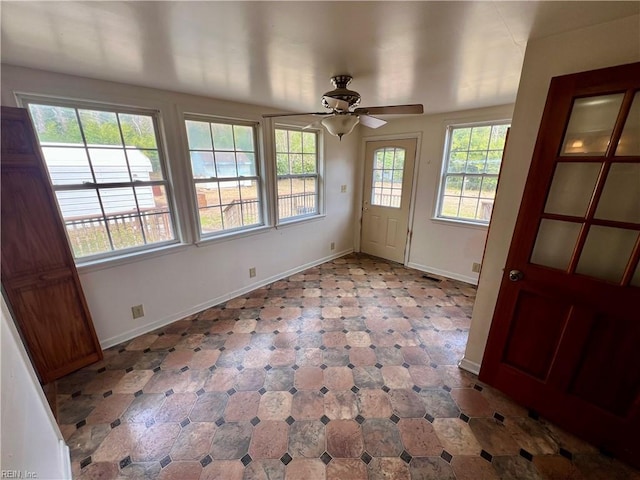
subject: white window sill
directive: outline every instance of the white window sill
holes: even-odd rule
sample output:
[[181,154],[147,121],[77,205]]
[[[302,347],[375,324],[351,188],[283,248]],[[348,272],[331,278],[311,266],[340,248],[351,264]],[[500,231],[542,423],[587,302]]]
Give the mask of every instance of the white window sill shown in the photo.
[[269,231],[273,227],[264,225],[261,225],[254,228],[242,230],[238,230],[226,233],[217,234],[209,237],[205,237],[194,243],[198,247],[202,247],[231,240],[261,234]]
[[326,218],[326,214],[316,214],[318,215],[300,217],[296,217],[282,221],[276,226],[276,229],[279,229],[297,225],[323,219]]
[[470,228],[482,230],[486,230],[490,224],[484,224],[468,221],[452,219],[436,217],[432,217],[431,220],[432,222],[439,223],[446,225],[466,228]]
[[172,244],[124,254],[116,256],[83,262],[77,261],[76,266],[79,273],[87,273],[116,267],[161,256],[172,254],[185,250],[190,245],[183,243],[172,243]]

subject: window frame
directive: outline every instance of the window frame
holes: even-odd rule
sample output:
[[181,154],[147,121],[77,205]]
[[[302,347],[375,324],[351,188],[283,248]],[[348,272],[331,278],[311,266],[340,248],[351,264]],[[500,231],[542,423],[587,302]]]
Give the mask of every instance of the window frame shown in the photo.
[[[84,182],[80,184],[54,184],[42,150],[41,142],[35,130],[34,135],[38,143],[49,183],[56,199],[56,206],[75,264],[80,268],[105,263],[116,263],[148,254],[162,253],[183,243],[179,222],[178,211],[165,141],[161,111],[156,108],[141,107],[108,102],[92,101],[63,97],[16,93],[16,99],[19,106],[26,109],[31,119],[30,105],[41,105],[74,109],[81,129],[82,144],[77,145],[86,152],[90,168],[95,181],[93,166],[86,137],[79,120],[78,110],[89,110],[120,114],[142,115],[151,117],[155,134],[156,148],[163,180],[132,180],[128,182]],[[135,187],[144,187],[163,186],[167,200],[167,207],[172,229],[173,239],[159,242],[149,243],[132,247],[117,249],[95,254],[79,257],[75,255],[59,202],[55,194],[59,191],[76,191],[80,190],[95,191],[97,196],[99,189],[124,188],[132,188],[135,193]],[[124,145],[113,149],[125,152],[125,158],[129,167],[129,162],[119,121],[119,132]],[[101,200],[100,202],[105,229],[109,215],[105,213]],[[137,220],[142,217],[137,199],[136,200]],[[113,247],[113,242],[109,233],[109,244]],[[142,235],[146,243],[146,236],[143,231]]]
[[[268,218],[265,183],[262,156],[263,149],[261,143],[260,124],[256,121],[199,113],[183,112],[181,120],[186,148],[186,159],[191,201],[191,216],[193,220],[193,228],[195,244],[207,243],[256,233],[268,228]],[[251,176],[197,178],[194,175],[187,128],[187,121],[193,121],[211,124],[221,124],[251,127],[254,147],[253,153],[255,158],[255,175]],[[260,215],[260,222],[252,225],[203,233],[200,217],[197,194],[197,184],[231,181],[241,182],[243,180],[251,180],[256,182],[258,205],[257,209]],[[212,149],[193,149],[193,151],[210,152],[216,152],[212,143]],[[230,152],[237,152],[237,149]]]
[[[304,126],[288,123],[275,123],[272,128],[273,156],[272,167],[273,165],[273,208],[276,222],[276,226],[280,227],[325,217],[324,200],[324,155],[323,144],[324,146],[323,130],[319,128],[305,128]],[[307,133],[314,133],[316,141],[316,150],[315,154],[316,172],[309,174],[293,174],[279,175],[277,169],[277,157],[278,153],[285,153],[290,154],[290,151],[284,152],[278,152],[277,148],[276,135],[276,130],[281,130],[299,132],[302,134]],[[315,194],[316,210],[315,212],[281,218],[280,219],[278,185],[278,181],[282,179],[296,179],[315,178],[316,190]]]
[[[502,166],[502,162],[506,145],[506,136],[502,151],[498,173],[476,173],[456,172],[448,173],[452,139],[454,130],[459,129],[489,126],[506,126],[508,130],[511,125],[511,119],[498,119],[494,120],[459,123],[447,123],[445,129],[445,135],[444,150],[442,158],[441,167],[433,220],[462,225],[485,228],[489,226],[490,220],[484,220],[455,216],[446,216],[442,214],[445,192],[445,188],[447,177],[451,175],[456,176],[460,175],[484,178],[490,177],[498,180]],[[461,189],[460,199],[464,198]],[[478,202],[480,201],[480,197],[478,197]]]

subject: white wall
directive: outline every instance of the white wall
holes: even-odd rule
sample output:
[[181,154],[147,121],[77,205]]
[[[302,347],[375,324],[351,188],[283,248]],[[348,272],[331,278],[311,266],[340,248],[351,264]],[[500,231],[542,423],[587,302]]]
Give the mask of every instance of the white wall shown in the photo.
[[528,41],[521,79],[514,111],[511,133],[505,155],[498,193],[498,199],[494,207],[491,231],[488,238],[484,264],[479,283],[468,344],[462,366],[476,372],[481,363],[512,235],[533,151],[551,77],[640,61],[640,16],[636,15],[622,19],[549,37]]
[[[191,314],[296,271],[351,251],[353,247],[354,203],[353,199],[358,157],[358,140],[356,135],[345,137],[340,143],[336,137],[324,135],[326,217],[276,229],[272,228],[252,235],[197,246],[186,241],[184,246],[175,248],[164,254],[106,268],[80,268],[80,278],[102,347],[111,346],[141,333]],[[259,121],[267,109],[183,94],[3,65],[2,72],[2,105],[15,106],[14,92],[50,95],[159,109],[164,127],[166,144],[176,195],[183,205],[192,201],[189,193],[188,164],[181,112],[208,114]],[[144,304],[145,317],[132,321],[130,307],[138,304]],[[188,213],[183,208],[179,212],[183,225],[188,223]],[[256,266],[257,276],[249,280],[248,269]],[[341,193],[341,185],[348,185],[347,193]],[[335,250],[330,250],[330,242],[335,242]]]
[[[0,430],[0,471],[5,472],[20,472],[22,476],[13,478],[71,479],[69,452],[49,407],[5,302],[2,297],[1,302],[1,327],[0,332],[1,348],[0,367],[1,371],[0,394],[1,417]],[[31,472],[35,476],[27,477],[27,472]]]
[[409,253],[408,265],[413,268],[476,284],[479,274],[472,272],[472,262],[481,263],[488,227],[463,224],[441,220],[434,220],[443,156],[446,131],[447,125],[496,120],[511,120],[513,105],[502,106],[443,114],[407,117],[402,119],[395,119],[385,126],[375,130],[362,128],[363,140],[392,135],[419,132],[421,140],[421,147],[417,154],[417,178],[414,183],[415,187],[415,206],[413,218],[413,233]]

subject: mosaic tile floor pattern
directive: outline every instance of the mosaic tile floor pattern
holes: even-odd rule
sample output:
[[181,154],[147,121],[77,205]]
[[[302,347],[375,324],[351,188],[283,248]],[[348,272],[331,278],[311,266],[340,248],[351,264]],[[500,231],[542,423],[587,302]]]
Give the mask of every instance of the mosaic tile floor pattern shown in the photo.
[[456,366],[465,349],[475,289],[461,282],[425,278],[422,273],[378,259],[353,254],[305,271],[105,351],[105,360],[57,381],[58,422],[71,451],[73,475],[75,479],[325,480],[441,480],[546,479],[601,480],[640,478],[636,472],[528,412]]

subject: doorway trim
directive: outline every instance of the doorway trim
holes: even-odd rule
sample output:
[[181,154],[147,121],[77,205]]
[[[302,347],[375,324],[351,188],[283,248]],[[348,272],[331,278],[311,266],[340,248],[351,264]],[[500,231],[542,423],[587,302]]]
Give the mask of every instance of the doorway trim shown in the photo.
[[409,234],[406,235],[403,266],[408,266],[411,246],[411,241],[413,229],[415,213],[415,200],[417,192],[417,184],[421,154],[422,131],[404,133],[383,135],[363,136],[361,138],[360,150],[357,157],[359,161],[357,175],[359,182],[357,183],[356,206],[356,214],[354,220],[355,225],[354,232],[354,252],[361,252],[362,218],[362,206],[364,198],[364,176],[366,157],[365,159],[367,142],[395,140],[416,140],[416,149],[411,188],[409,209],[408,216],[408,224]]

